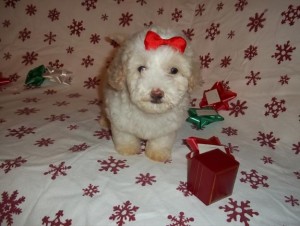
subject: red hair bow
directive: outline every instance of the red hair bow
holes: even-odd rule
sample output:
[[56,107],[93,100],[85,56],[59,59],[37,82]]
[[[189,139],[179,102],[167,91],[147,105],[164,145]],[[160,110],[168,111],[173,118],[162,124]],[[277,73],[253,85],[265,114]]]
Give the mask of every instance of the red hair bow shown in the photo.
[[152,31],[148,31],[147,33],[144,41],[145,47],[146,50],[155,49],[163,45],[167,45],[172,47],[173,48],[178,50],[182,53],[184,53],[186,46],[186,40],[183,38],[178,36],[170,38],[171,39],[165,39],[161,38],[158,34]]

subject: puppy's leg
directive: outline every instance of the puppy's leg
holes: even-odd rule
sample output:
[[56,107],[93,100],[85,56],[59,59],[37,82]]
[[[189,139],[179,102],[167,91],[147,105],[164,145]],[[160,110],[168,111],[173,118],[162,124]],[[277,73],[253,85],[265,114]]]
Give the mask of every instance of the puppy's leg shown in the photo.
[[175,141],[176,135],[176,131],[165,136],[150,140],[149,139],[146,146],[146,150],[145,152],[146,156],[155,161],[163,162],[167,161],[171,159],[171,153],[173,145]]
[[111,131],[112,129],[112,135],[115,148],[120,154],[125,155],[131,155],[138,154],[140,151],[140,141],[138,138],[131,134],[124,132],[120,131],[114,127],[112,125]]

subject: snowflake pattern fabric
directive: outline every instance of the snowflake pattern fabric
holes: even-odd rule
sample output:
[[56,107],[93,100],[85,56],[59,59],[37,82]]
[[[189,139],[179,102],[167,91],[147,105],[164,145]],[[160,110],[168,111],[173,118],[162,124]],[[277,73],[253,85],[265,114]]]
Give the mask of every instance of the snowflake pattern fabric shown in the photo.
[[[7,85],[0,84],[0,225],[106,225],[164,225],[181,226],[212,225],[236,226],[271,225],[297,225],[300,220],[300,170],[299,166],[300,150],[299,74],[300,68],[300,5],[298,0],[275,1],[243,0],[212,1],[180,0],[169,1],[149,0],[86,0],[44,1],[2,0],[0,4],[0,79],[6,78],[11,82]],[[195,108],[199,106],[203,92],[212,86],[215,82],[220,81],[226,90],[233,90],[238,96],[228,102],[228,109],[217,112],[224,117],[224,121],[210,124],[201,129],[187,123],[179,130],[173,150],[172,160],[162,164],[150,161],[145,156],[147,140],[141,140],[140,152],[133,156],[121,156],[114,149],[111,129],[98,125],[103,116],[100,106],[103,102],[100,92],[104,82],[103,73],[112,61],[112,53],[118,50],[126,36],[153,25],[173,28],[190,43],[194,52],[195,74],[203,80],[196,79],[197,85],[191,96],[190,106]],[[207,207],[188,190],[186,154],[190,151],[182,141],[190,136],[206,137],[217,136],[223,145],[240,163],[232,195]],[[27,73],[41,64],[58,69],[72,71],[72,80],[69,86],[46,81],[40,88],[25,88],[24,83]]]

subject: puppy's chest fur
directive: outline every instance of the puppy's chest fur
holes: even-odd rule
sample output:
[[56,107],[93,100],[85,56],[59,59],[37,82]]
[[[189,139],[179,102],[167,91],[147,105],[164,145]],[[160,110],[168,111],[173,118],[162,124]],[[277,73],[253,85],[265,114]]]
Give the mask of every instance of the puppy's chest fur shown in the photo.
[[179,129],[187,116],[186,110],[189,100],[188,96],[184,97],[180,104],[169,111],[168,112],[156,114],[146,113],[142,111],[135,105],[131,102],[127,92],[116,92],[113,90],[107,90],[106,95],[107,95],[106,102],[106,109],[107,115],[113,125],[120,130],[126,132],[130,133],[142,139],[151,139],[159,137],[175,131]]

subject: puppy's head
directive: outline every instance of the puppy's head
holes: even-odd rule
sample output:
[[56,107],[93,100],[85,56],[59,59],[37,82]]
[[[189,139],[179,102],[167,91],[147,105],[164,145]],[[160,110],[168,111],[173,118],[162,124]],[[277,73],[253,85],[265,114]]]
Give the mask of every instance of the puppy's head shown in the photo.
[[[175,34],[165,30],[151,29],[151,31],[144,31],[135,35],[126,42],[119,50],[109,70],[108,84],[113,88],[122,92],[128,92],[131,102],[137,106],[141,110],[148,113],[161,113],[166,112],[181,103],[191,90],[193,86],[192,63],[192,53],[190,48],[184,39]],[[153,36],[149,40],[149,33]]]

